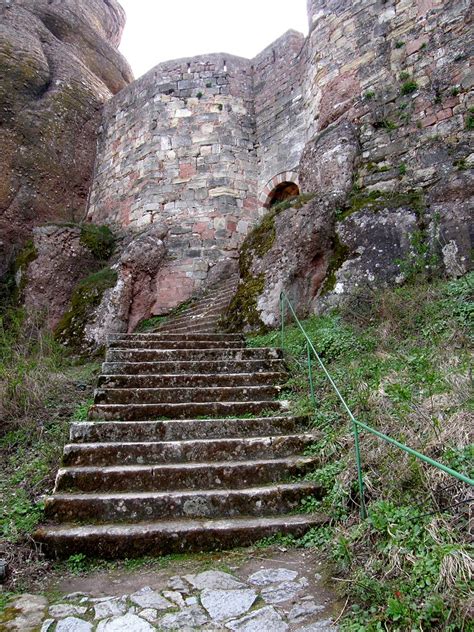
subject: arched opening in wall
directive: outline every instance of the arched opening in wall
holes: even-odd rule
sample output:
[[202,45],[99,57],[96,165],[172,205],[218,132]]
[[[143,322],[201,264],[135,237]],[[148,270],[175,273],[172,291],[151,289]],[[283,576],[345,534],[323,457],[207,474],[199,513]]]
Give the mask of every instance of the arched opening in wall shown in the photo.
[[277,185],[271,192],[268,197],[267,202],[265,206],[269,208],[288,199],[296,197],[300,195],[300,190],[297,184],[293,182],[286,181]]

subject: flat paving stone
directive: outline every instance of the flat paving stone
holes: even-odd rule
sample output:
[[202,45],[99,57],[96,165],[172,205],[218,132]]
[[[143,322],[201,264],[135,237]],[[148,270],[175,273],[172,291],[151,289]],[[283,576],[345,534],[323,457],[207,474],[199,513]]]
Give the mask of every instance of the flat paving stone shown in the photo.
[[134,614],[128,613],[126,615],[107,619],[100,622],[96,628],[96,632],[156,632],[156,628],[154,627],[148,622]]
[[187,575],[183,577],[195,588],[199,590],[207,589],[220,590],[227,590],[241,588],[245,587],[245,584],[244,584],[229,574],[221,571],[212,571],[207,571],[194,575]]
[[57,604],[49,607],[49,615],[57,619],[65,618],[69,616],[80,616],[86,613],[88,608],[85,606],[79,606],[71,604]]
[[175,607],[175,605],[166,599],[159,593],[147,586],[130,596],[130,600],[135,604],[143,608],[154,608],[158,610],[166,610]]
[[163,591],[163,596],[177,606],[181,608],[185,606],[185,601],[183,597],[180,592],[176,591]]
[[280,614],[271,606],[266,606],[239,619],[226,624],[227,629],[239,632],[287,632],[289,628],[288,624],[284,621]]
[[196,605],[180,610],[179,612],[167,614],[158,621],[158,625],[159,629],[172,630],[179,630],[181,631],[188,628],[198,628],[209,622],[209,620],[203,609],[200,606]]
[[158,612],[157,610],[152,608],[148,608],[139,612],[139,616],[144,619],[151,623],[157,622],[156,621],[158,617]]
[[268,569],[263,569],[252,574],[249,578],[249,582],[254,585],[260,586],[264,586],[276,583],[280,583],[286,581],[292,581],[298,576],[297,572],[289,569],[281,568],[266,568]]
[[323,611],[326,607],[313,601],[303,601],[299,603],[292,607],[288,614],[288,620],[291,622],[298,622],[310,616]]
[[46,613],[48,602],[45,597],[26,594],[19,597],[7,605],[15,613],[15,617],[10,620],[5,622],[4,625],[8,625],[9,632],[33,632],[40,626]]
[[298,595],[308,586],[308,582],[306,578],[302,578],[296,582],[287,581],[277,585],[264,588],[261,593],[262,598],[268,603],[273,604],[284,602],[294,598]]
[[69,617],[60,620],[57,625],[55,632],[92,632],[93,628],[91,624],[84,620],[76,617]]
[[125,597],[119,598],[110,598],[95,604],[94,609],[95,614],[94,619],[97,620],[113,617],[124,615],[127,611],[127,603]]
[[224,590],[216,590],[206,589],[201,592],[201,603],[214,621],[222,621],[240,616],[249,610],[257,598],[257,591],[250,589]]

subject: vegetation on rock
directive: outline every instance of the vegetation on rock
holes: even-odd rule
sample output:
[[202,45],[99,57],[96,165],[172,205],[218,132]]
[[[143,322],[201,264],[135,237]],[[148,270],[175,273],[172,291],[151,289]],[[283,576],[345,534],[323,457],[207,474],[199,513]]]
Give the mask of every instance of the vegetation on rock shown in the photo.
[[241,282],[234,297],[222,319],[222,326],[230,332],[235,331],[240,331],[246,326],[255,330],[264,331],[265,327],[260,318],[257,308],[257,298],[263,291],[265,284],[265,273],[255,274],[252,269],[254,260],[263,258],[273,245],[276,237],[275,219],[279,213],[290,208],[300,208],[314,198],[314,194],[304,194],[283,201],[272,206],[260,222],[247,236],[240,249],[239,264]]
[[[472,557],[474,551],[469,536],[469,486],[364,432],[361,436],[361,450],[369,517],[361,522],[358,517],[359,503],[353,439],[350,423],[325,377],[315,367],[313,372],[317,401],[316,410],[310,400],[304,362],[306,347],[299,329],[291,325],[286,332],[286,351],[296,361],[284,397],[292,400],[294,412],[310,415],[313,427],[321,431],[321,440],[308,451],[321,457],[320,468],[307,476],[324,485],[328,493],[322,502],[309,497],[302,504],[301,511],[324,511],[330,516],[329,526],[312,530],[299,540],[287,536],[263,542],[322,548],[334,565],[349,605],[341,629],[352,632],[415,629],[453,631],[469,629],[469,590],[473,572]],[[340,312],[304,321],[305,328],[356,417],[388,435],[473,478],[474,474],[474,448],[472,442],[472,377],[470,372],[474,311],[474,273],[455,281],[413,282],[400,288],[355,296]],[[279,331],[249,339],[253,346],[274,346],[279,341]]]
[[80,243],[85,246],[91,251],[95,258],[101,261],[107,261],[112,255],[115,248],[116,238],[108,226],[104,225],[97,225],[90,223],[80,224],[81,232]]
[[79,282],[73,294],[70,307],[57,326],[54,333],[56,339],[77,352],[82,352],[84,343],[84,330],[87,324],[89,318],[94,308],[98,307],[105,291],[110,288],[114,287],[117,280],[117,273],[108,267],[91,274],[87,277]]

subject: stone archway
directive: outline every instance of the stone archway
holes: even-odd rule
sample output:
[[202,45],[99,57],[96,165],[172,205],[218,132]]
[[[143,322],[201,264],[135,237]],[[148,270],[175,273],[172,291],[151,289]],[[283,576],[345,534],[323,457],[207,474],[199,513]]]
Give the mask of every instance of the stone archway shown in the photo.
[[287,171],[274,176],[266,185],[260,195],[259,198],[260,205],[266,208],[269,208],[273,205],[289,198],[298,196],[300,194],[298,173],[291,171]]

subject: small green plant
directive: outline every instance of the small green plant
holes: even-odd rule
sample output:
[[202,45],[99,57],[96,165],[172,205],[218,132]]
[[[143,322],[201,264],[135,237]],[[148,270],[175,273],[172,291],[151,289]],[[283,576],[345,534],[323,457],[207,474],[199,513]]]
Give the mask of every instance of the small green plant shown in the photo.
[[474,108],[470,108],[466,118],[466,125],[465,125],[467,130],[474,130]]
[[90,563],[86,555],[82,553],[78,553],[70,556],[66,561],[66,566],[69,572],[74,575],[79,575],[87,571],[89,567]]
[[411,79],[404,82],[401,87],[401,94],[405,96],[413,93],[417,91],[418,87],[418,86],[417,82],[412,79]]
[[365,92],[364,97],[365,100],[372,100],[374,97],[375,99],[375,92],[371,90]]
[[407,168],[406,164],[402,163],[403,164],[400,164],[398,169],[400,177],[406,174],[407,172]]
[[407,80],[410,78],[410,74],[408,72],[404,71],[402,71],[399,76],[400,81],[402,81],[402,82]]
[[456,86],[451,89],[451,96],[453,96],[454,97],[459,95],[460,93],[460,88]]
[[212,86],[212,82],[207,82],[206,84],[206,88],[211,88]]
[[99,226],[91,223],[81,225],[80,243],[87,247],[99,261],[105,261],[110,258],[113,253],[115,248],[116,238],[108,226],[102,225]]
[[405,46],[405,42],[400,40],[395,43],[395,48],[398,49],[403,48]]
[[222,111],[223,109],[223,104],[221,103],[220,102],[217,106],[219,111]]
[[389,119],[385,119],[383,122],[383,126],[386,130],[391,131],[398,129],[398,127],[396,123]]
[[203,95],[204,94],[200,91],[198,92],[197,92],[196,96],[198,99],[202,99]]
[[427,42],[423,42],[420,48],[420,50],[425,50],[428,46]]

